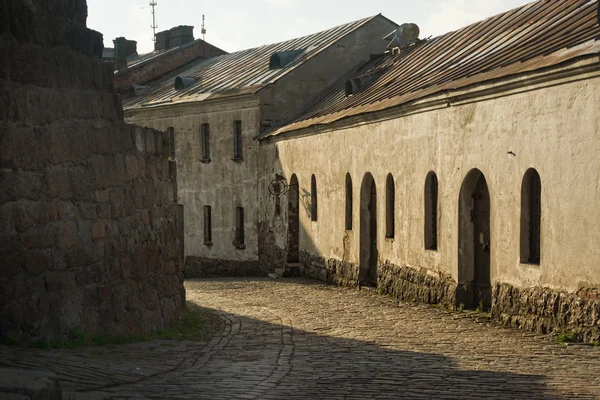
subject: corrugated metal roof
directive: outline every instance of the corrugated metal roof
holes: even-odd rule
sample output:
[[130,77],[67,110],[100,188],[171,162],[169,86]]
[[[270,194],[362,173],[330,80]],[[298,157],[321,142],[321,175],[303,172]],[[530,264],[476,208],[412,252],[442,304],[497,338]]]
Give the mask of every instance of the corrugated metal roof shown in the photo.
[[370,73],[381,69],[390,68],[375,83],[356,95],[346,97],[344,82],[338,82],[295,119],[263,133],[259,137],[265,137],[318,125],[328,124],[346,117],[397,106],[438,93],[498,78],[551,66],[582,56],[600,53],[600,33],[598,0],[563,0],[559,1],[539,0],[414,46],[394,56],[390,55],[372,61],[358,70],[355,75]]
[[[199,60],[191,67],[178,75],[195,78],[197,83],[183,90],[176,91],[174,87],[174,76],[169,77],[156,84],[154,88],[143,96],[129,99],[124,105],[125,109],[150,106],[168,103],[203,100],[212,96],[254,93],[268,84],[272,83],[342,38],[380,15],[349,23],[327,30],[299,38],[224,55],[206,60]],[[295,50],[305,50],[300,56],[284,68],[269,69],[269,60],[274,53]]]

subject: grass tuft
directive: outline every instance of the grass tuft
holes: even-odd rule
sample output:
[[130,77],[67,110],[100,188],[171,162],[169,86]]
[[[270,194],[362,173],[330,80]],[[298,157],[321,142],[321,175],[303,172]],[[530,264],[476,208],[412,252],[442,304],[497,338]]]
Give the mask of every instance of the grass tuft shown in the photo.
[[557,341],[560,343],[574,343],[578,341],[577,339],[577,335],[573,332],[562,332],[564,333],[560,333],[557,337]]
[[0,338],[0,344],[43,349],[72,349],[85,347],[117,345],[142,342],[152,340],[195,341],[205,341],[209,340],[213,333],[222,329],[223,325],[223,321],[215,314],[199,307],[192,303],[187,302],[187,317],[169,330],[156,331],[152,333],[146,334],[123,336],[91,335],[80,331],[76,329],[69,333],[66,337],[57,340],[47,341],[39,340],[22,343],[10,338]]

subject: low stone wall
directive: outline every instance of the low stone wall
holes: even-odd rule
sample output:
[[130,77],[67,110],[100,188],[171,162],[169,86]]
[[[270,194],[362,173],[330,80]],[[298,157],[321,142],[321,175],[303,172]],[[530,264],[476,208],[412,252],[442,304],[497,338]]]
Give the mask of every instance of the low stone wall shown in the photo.
[[[410,267],[400,267],[390,263],[380,263],[378,267],[378,293],[387,294],[405,301],[415,301],[427,304],[441,304],[448,308],[455,308],[457,285],[451,277],[440,274],[432,275],[425,269],[418,270]],[[332,284],[349,287],[358,287],[359,277],[359,265],[343,261],[313,256],[305,252],[301,252],[301,262],[304,267],[303,274],[314,279],[328,282]]]
[[186,257],[184,273],[186,278],[226,277],[249,277],[266,276],[267,272],[261,265],[260,261],[236,261],[216,259],[212,259],[188,256]]
[[579,340],[586,342],[600,342],[600,289],[583,289],[575,294],[560,292],[540,287],[521,289],[503,283],[499,283],[494,286],[492,314],[493,319],[506,325],[541,333],[562,332],[574,332]]

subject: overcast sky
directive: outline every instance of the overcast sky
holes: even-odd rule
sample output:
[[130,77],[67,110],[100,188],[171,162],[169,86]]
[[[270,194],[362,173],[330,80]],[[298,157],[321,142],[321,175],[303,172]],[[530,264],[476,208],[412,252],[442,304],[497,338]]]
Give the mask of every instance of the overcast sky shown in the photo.
[[[316,32],[348,22],[380,13],[399,24],[412,21],[421,27],[421,38],[441,34],[530,2],[530,0],[364,0],[360,2],[353,0],[157,0],[156,12],[157,31],[166,30],[178,25],[193,25],[195,37],[199,39],[203,13],[206,15],[206,41],[226,51],[231,52],[285,40]],[[105,47],[113,47],[112,40],[118,36],[137,41],[139,54],[153,49],[151,24],[152,20],[150,0],[88,0],[88,27],[104,34]]]

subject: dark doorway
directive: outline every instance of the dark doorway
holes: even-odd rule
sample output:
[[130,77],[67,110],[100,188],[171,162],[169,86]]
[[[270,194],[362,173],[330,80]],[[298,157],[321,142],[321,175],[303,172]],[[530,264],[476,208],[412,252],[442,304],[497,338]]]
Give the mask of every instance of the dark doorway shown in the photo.
[[483,310],[490,310],[492,301],[492,292],[490,268],[491,237],[490,230],[490,199],[488,187],[485,177],[478,169],[470,171],[462,185],[459,202],[459,277],[460,289],[457,296],[457,304],[461,303],[468,308],[479,308]]
[[300,227],[299,216],[299,189],[298,180],[295,174],[291,176],[290,185],[290,189],[288,193],[288,248],[287,263],[295,263],[299,262],[299,231]]
[[359,279],[361,284],[365,286],[377,286],[377,262],[378,258],[377,241],[377,195],[375,182],[371,174],[367,173],[364,178],[361,187],[360,228],[360,266]]
[[477,183],[473,198],[472,222],[474,226],[475,239],[474,248],[474,302],[477,306],[487,310],[491,307],[492,296],[491,295],[492,290],[490,276],[490,203],[489,192],[485,178],[482,174]]

